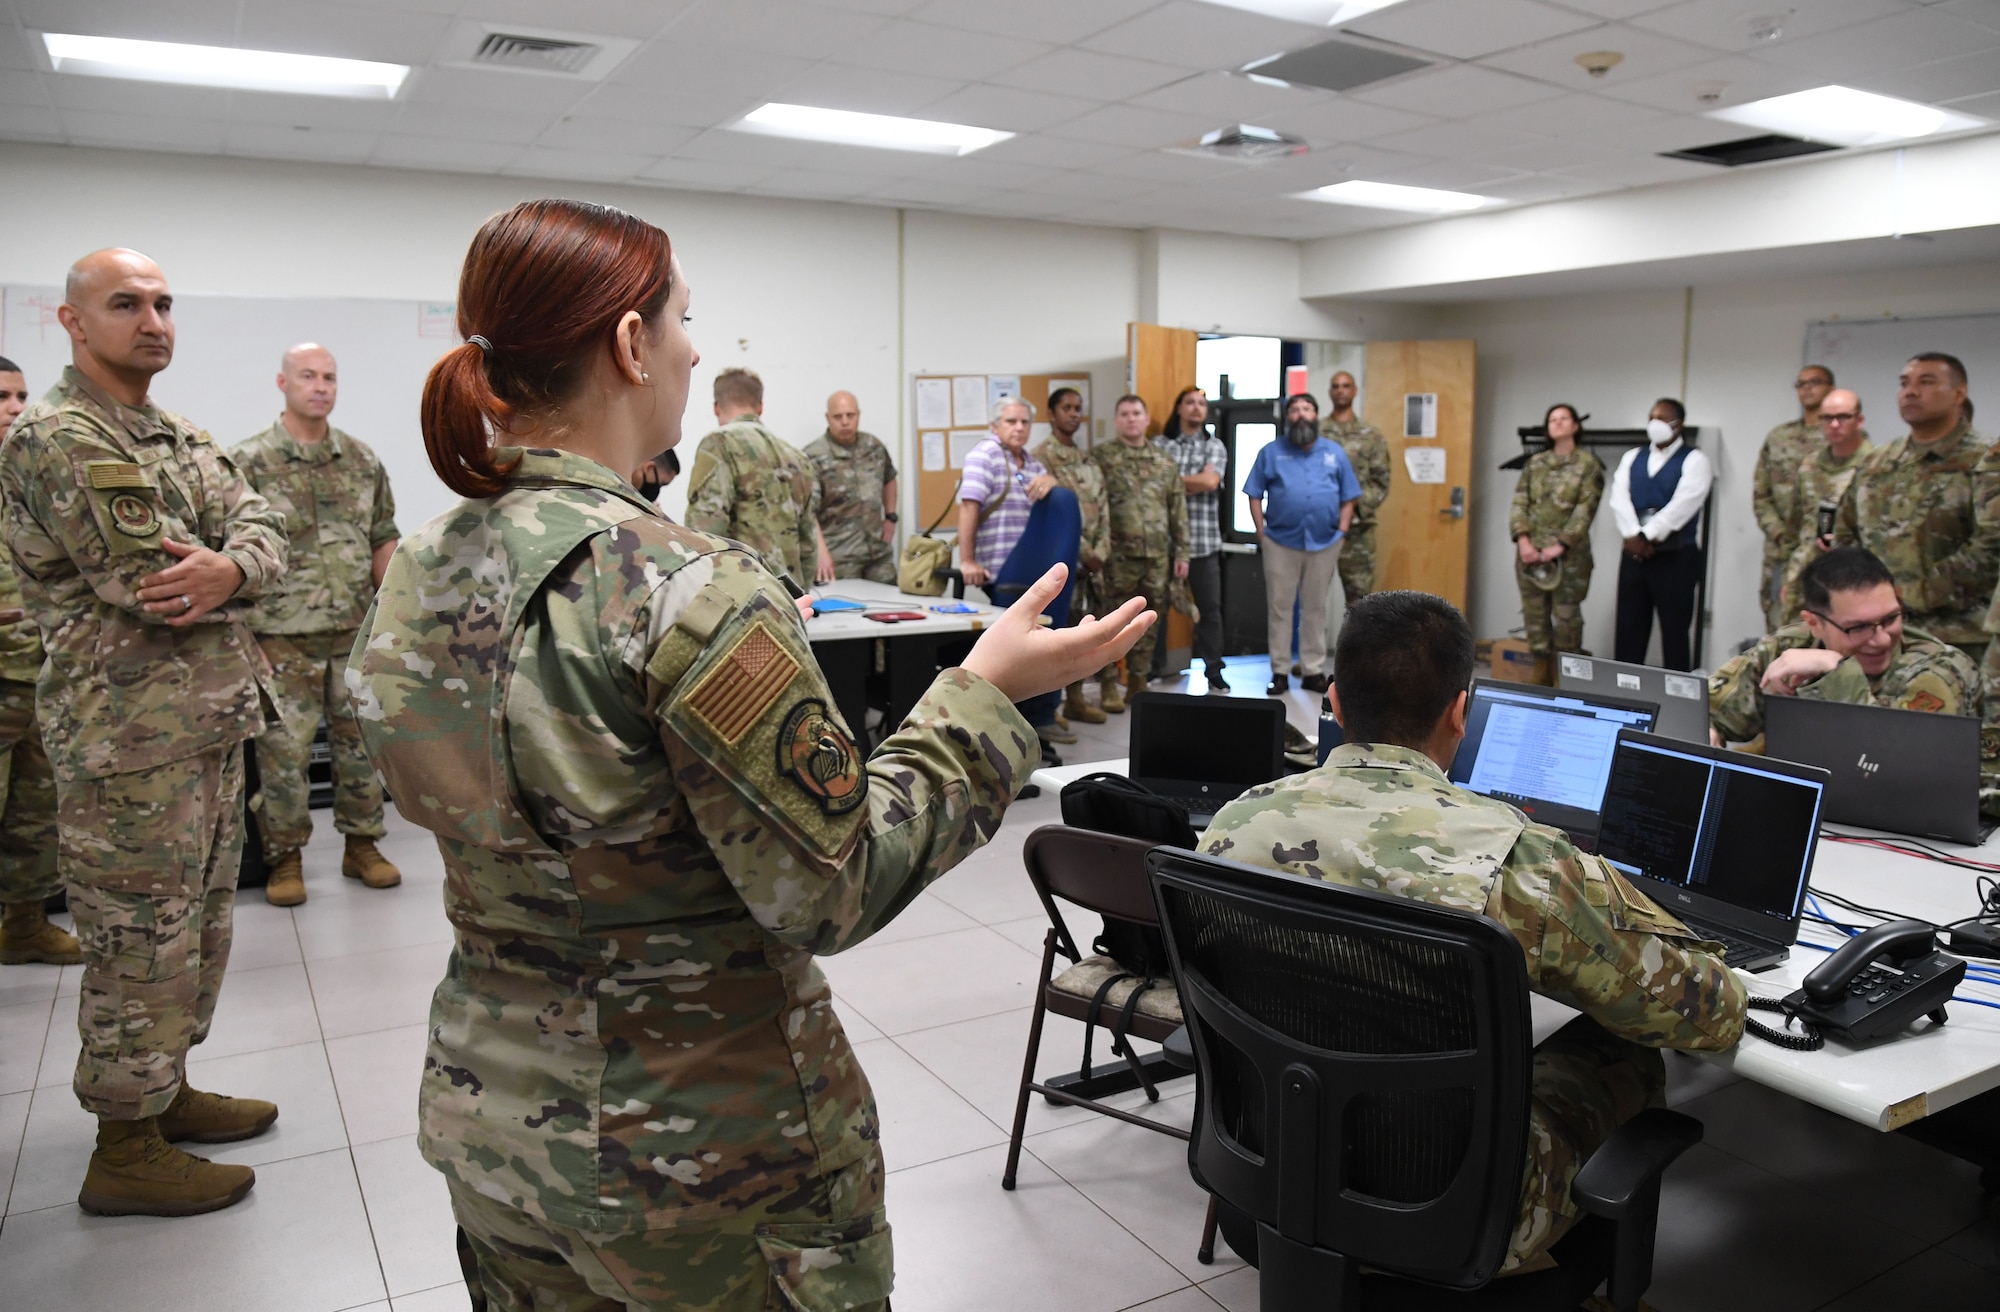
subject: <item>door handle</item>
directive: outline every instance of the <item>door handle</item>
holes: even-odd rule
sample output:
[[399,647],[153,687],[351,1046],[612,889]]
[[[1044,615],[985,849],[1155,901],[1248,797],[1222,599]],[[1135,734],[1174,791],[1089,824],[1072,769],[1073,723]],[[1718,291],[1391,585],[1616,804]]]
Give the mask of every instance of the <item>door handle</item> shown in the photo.
[[1451,490],[1450,502],[1448,506],[1440,508],[1439,514],[1455,519],[1461,519],[1465,517],[1466,511],[1466,501],[1465,488],[1461,486],[1454,486]]

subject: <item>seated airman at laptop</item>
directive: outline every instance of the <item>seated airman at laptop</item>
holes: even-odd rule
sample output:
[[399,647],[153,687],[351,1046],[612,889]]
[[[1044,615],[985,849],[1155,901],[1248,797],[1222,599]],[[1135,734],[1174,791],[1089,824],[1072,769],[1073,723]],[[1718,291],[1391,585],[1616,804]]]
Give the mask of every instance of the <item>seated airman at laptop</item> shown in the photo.
[[1736,1044],[1744,1029],[1745,987],[1719,956],[1600,857],[1578,851],[1559,830],[1532,822],[1515,806],[1453,786],[1445,774],[1466,731],[1467,692],[1474,666],[1472,630],[1455,607],[1431,594],[1391,590],[1351,604],[1337,640],[1330,705],[1346,736],[1321,767],[1251,789],[1220,810],[1200,841],[1201,851],[1244,863],[1483,914],[1511,932],[1523,950],[1530,988],[1583,1013],[1535,1050],[1529,1147],[1521,1199],[1502,1275],[1549,1266],[1548,1250],[1577,1219],[1569,1189],[1577,1171],[1620,1124],[1663,1100],[1666,1070],[1658,1049],[1725,1050]]
[[1847,546],[1830,550],[1807,566],[1800,578],[1801,621],[1781,627],[1717,669],[1709,678],[1711,740],[1717,744],[1758,740],[1764,730],[1764,697],[1787,695],[1952,715],[1979,714],[1978,670],[1962,651],[1904,622],[1905,610],[1889,569],[1865,547]]

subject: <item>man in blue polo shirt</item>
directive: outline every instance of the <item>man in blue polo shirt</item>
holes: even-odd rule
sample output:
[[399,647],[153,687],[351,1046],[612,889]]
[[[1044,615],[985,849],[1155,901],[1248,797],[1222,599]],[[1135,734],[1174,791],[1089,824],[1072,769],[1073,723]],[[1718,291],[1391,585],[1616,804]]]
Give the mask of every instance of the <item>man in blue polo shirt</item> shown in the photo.
[[1363,492],[1341,445],[1319,435],[1317,402],[1303,392],[1287,400],[1284,434],[1259,452],[1242,487],[1259,534],[1267,597],[1267,634],[1273,677],[1266,694],[1275,696],[1287,691],[1294,602],[1298,602],[1301,687],[1311,692],[1324,692],[1330,682],[1323,668],[1326,656],[1326,610],[1341,545]]

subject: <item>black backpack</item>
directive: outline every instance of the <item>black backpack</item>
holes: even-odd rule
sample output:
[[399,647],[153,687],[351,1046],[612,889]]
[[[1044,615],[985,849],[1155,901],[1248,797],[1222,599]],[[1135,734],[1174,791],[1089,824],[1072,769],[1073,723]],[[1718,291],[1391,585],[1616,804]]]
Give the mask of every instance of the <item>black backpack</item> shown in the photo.
[[[1067,825],[1194,851],[1198,839],[1183,805],[1121,775],[1096,772],[1065,785],[1060,795],[1062,819]],[[1114,959],[1133,975],[1149,980],[1172,978],[1165,938],[1159,928],[1106,917],[1103,932],[1093,944],[1093,951]]]

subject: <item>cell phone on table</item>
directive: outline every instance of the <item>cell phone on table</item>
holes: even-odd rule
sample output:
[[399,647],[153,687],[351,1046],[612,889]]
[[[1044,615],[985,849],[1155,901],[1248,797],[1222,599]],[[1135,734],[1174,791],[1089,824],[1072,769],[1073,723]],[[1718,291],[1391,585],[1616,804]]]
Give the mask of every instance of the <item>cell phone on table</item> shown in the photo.
[[893,623],[913,621],[920,621],[927,618],[921,611],[882,611],[880,612],[868,612],[863,618],[883,623]]

